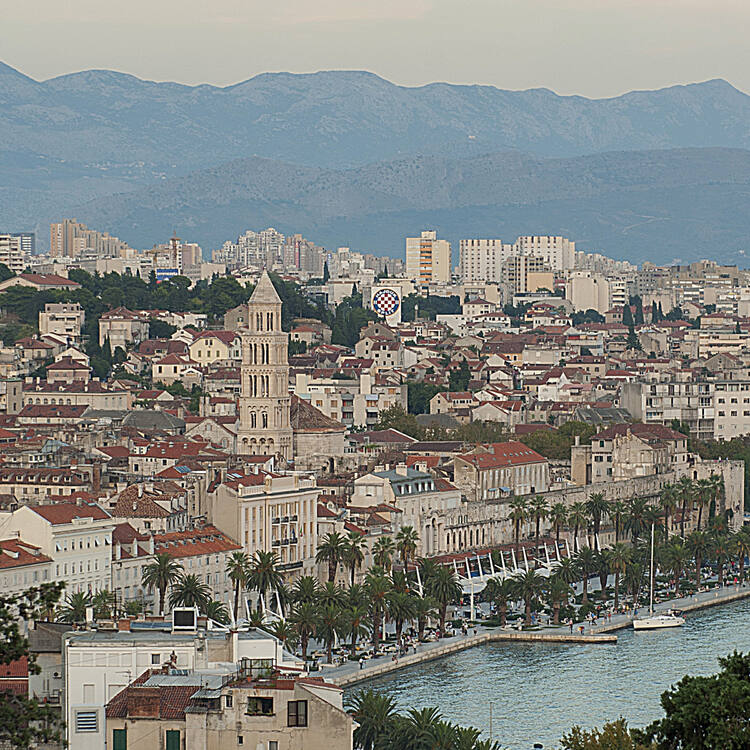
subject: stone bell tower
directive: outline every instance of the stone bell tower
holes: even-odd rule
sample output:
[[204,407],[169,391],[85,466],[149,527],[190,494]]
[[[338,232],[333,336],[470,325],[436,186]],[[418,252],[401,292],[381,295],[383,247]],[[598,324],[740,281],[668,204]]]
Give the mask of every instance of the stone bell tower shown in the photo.
[[282,330],[281,321],[282,303],[267,272],[264,271],[248,303],[247,328],[241,331],[242,345],[241,388],[239,407],[238,452],[242,454],[261,455],[272,455],[279,454],[287,460],[292,460],[292,430],[290,420],[289,370],[288,357],[288,334]]

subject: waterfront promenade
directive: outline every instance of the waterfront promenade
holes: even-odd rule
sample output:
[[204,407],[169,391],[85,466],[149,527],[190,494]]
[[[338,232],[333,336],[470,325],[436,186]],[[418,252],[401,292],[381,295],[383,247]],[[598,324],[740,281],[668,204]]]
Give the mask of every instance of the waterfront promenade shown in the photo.
[[[323,667],[322,675],[330,682],[345,687],[408,667],[447,656],[456,652],[494,642],[554,643],[611,645],[617,642],[615,631],[630,627],[632,620],[632,614],[614,614],[610,621],[592,628],[589,623],[575,623],[571,634],[567,625],[542,626],[533,630],[521,631],[511,628],[484,628],[478,625],[476,634],[458,635],[443,638],[439,641],[420,644],[416,649],[394,661],[391,654],[385,654],[377,659],[366,660],[362,669],[358,662],[350,661],[336,667]],[[719,589],[713,589],[690,596],[662,602],[655,605],[655,611],[662,612],[673,609],[689,612],[750,597],[750,587],[732,586]],[[584,634],[578,631],[584,625]],[[638,612],[645,615],[645,609]]]

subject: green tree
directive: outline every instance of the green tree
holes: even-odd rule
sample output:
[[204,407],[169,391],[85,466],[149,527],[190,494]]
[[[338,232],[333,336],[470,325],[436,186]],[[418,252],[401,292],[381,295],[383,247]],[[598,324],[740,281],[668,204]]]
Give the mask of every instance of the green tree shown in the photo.
[[591,730],[585,730],[578,726],[574,726],[569,733],[563,735],[561,739],[561,750],[652,750],[656,750],[655,746],[650,744],[645,745],[635,740],[630,732],[624,719],[620,719],[605,724],[600,731],[597,727]]
[[588,588],[589,578],[596,568],[596,556],[593,550],[587,546],[581,549],[576,558],[577,566],[580,572],[583,587],[582,604],[588,602]]
[[211,598],[211,590],[209,586],[201,581],[201,579],[195,574],[182,574],[175,582],[170,593],[169,602],[171,607],[196,607],[203,612]]
[[318,622],[318,606],[310,602],[305,601],[294,606],[289,617],[289,621],[294,627],[299,638],[303,661],[307,659],[307,650],[310,638],[315,635]]
[[251,559],[248,580],[249,585],[256,590],[257,590],[261,599],[267,607],[266,596],[266,592],[274,592],[279,590],[283,584],[283,576],[279,569],[279,560],[278,555],[274,552],[270,552],[257,550]]
[[496,578],[491,578],[487,582],[484,594],[485,598],[495,604],[500,621],[501,626],[505,627],[507,620],[507,610],[508,604],[516,598],[516,589],[514,581],[509,578],[502,579]]
[[317,580],[312,576],[302,576],[296,579],[292,588],[291,597],[292,601],[296,604],[308,603],[312,603],[318,600],[319,586]]
[[661,695],[661,704],[666,716],[655,721],[642,732],[633,733],[642,742],[654,742],[657,748],[671,748],[689,750],[744,750],[750,746],[750,656],[735,652],[728,657],[719,659],[720,673],[710,676],[687,676]]
[[606,551],[609,558],[609,565],[611,570],[614,575],[614,607],[616,611],[619,607],[619,595],[620,577],[624,572],[631,559],[630,554],[630,549],[625,543],[617,543],[610,549]]
[[236,551],[231,554],[226,564],[226,571],[228,578],[232,581],[234,592],[234,600],[233,615],[235,624],[239,619],[239,605],[241,590],[246,587],[250,576],[250,558],[248,554],[244,552]]
[[396,550],[396,546],[391,536],[386,535],[380,537],[373,545],[372,551],[374,564],[386,571],[390,571],[392,558]]
[[518,563],[520,548],[520,532],[522,524],[527,520],[528,514],[528,504],[525,498],[521,497],[512,497],[508,504],[510,509],[509,513],[509,517],[513,524],[514,530],[514,544],[516,559]]
[[365,580],[365,587],[367,591],[369,599],[369,608],[372,626],[371,630],[374,653],[378,651],[380,639],[381,621],[386,610],[388,598],[391,591],[391,582],[383,572],[381,568],[377,567],[368,571]]
[[604,493],[600,492],[594,492],[589,497],[585,504],[586,510],[593,523],[594,543],[596,548],[599,549],[599,540],[598,538],[602,520],[605,518],[609,510],[609,503],[605,498]]
[[76,624],[81,624],[86,622],[86,612],[87,608],[92,606],[92,598],[90,594],[85,592],[70,593],[65,599],[59,609],[58,618],[61,622],[66,622]]
[[[9,666],[12,662],[27,659],[29,675],[38,675],[42,671],[36,660],[36,654],[30,653],[28,640],[19,629],[21,623],[40,618],[54,609],[65,583],[45,583],[16,595],[0,595],[0,664]],[[46,744],[62,742],[62,724],[59,718],[59,707],[50,706],[37,699],[3,690],[0,694],[0,742],[3,746],[21,750]]]
[[95,619],[108,619],[112,617],[113,611],[113,607],[115,603],[115,597],[113,593],[105,589],[103,589],[94,594],[91,601],[91,606],[93,607]]
[[536,554],[538,555],[540,536],[540,525],[542,520],[546,519],[549,513],[549,505],[544,497],[537,495],[530,500],[528,512],[530,517],[535,522],[535,542]]
[[447,390],[431,383],[407,381],[407,396],[408,412],[413,415],[429,413],[430,409],[430,400],[438,393]]
[[356,572],[361,566],[364,560],[367,543],[364,534],[357,531],[351,531],[346,539],[342,557],[342,562],[348,566],[350,571],[350,586],[354,586]]
[[383,747],[383,741],[387,738],[397,714],[394,701],[390,696],[367,689],[359,691],[352,696],[348,708],[356,723],[356,727],[354,731],[354,745],[362,750],[373,750]]
[[396,535],[396,550],[400,557],[403,569],[406,573],[408,563],[414,560],[419,542],[419,536],[412,526],[405,526],[400,529]]
[[332,663],[332,649],[337,637],[346,633],[346,626],[341,607],[335,604],[325,604],[320,610],[318,616],[318,621],[316,627],[316,636],[322,640],[325,645],[328,664]]
[[174,326],[156,318],[151,318],[149,322],[149,338],[156,339],[170,339],[171,337],[177,330],[176,326]]
[[221,624],[227,624],[230,619],[229,611],[224,603],[216,600],[210,600],[205,603],[202,609],[202,612],[205,616],[214,621]]
[[524,601],[525,609],[525,626],[530,628],[531,622],[532,603],[537,599],[540,598],[544,590],[545,583],[545,579],[533,569],[526,571],[520,571],[515,574],[513,578],[515,584],[518,597]]
[[317,564],[327,564],[328,568],[328,582],[335,582],[338,565],[343,561],[346,548],[347,541],[339,532],[333,531],[325,535],[317,547],[316,560]]
[[556,548],[559,548],[559,544],[560,532],[567,522],[568,514],[567,508],[563,502],[557,502],[551,506],[548,517],[554,530]]
[[467,360],[463,359],[460,364],[458,369],[451,370],[449,376],[449,390],[452,392],[461,392],[467,390],[471,377],[471,372]]
[[416,597],[414,603],[414,617],[417,622],[418,638],[421,642],[424,638],[424,631],[427,625],[429,619],[435,615],[437,610],[435,600],[428,596]]
[[406,412],[400,404],[394,404],[393,406],[380,412],[379,419],[375,429],[380,430],[393,429],[415,438],[420,439],[424,436],[424,432],[422,428],[418,423],[415,416]]
[[459,583],[454,570],[443,565],[439,565],[435,569],[433,573],[428,579],[426,583],[426,591],[428,595],[436,601],[439,612],[439,625],[441,636],[444,635],[447,610],[448,605],[459,600],[462,594],[462,589]]
[[401,637],[404,624],[414,619],[416,614],[415,599],[408,593],[401,591],[392,591],[388,598],[387,607],[390,620],[392,620],[395,626],[397,643],[401,644]]
[[182,565],[164,552],[156,555],[153,560],[144,567],[142,577],[142,585],[146,588],[157,589],[159,592],[159,614],[163,615],[165,610],[165,598],[167,589],[178,579],[183,571]]
[[359,639],[367,636],[370,632],[367,620],[369,616],[369,612],[365,606],[360,604],[354,604],[343,611],[344,628],[349,637],[351,653],[354,654],[356,650],[356,646]]

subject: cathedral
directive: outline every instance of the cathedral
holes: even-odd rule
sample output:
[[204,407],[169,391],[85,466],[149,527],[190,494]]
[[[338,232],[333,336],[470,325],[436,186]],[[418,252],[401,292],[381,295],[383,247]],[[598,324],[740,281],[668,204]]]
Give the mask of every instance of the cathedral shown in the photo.
[[241,331],[242,345],[241,389],[239,407],[239,421],[237,441],[238,452],[242,454],[261,455],[280,455],[289,462],[293,457],[293,446],[290,413],[288,348],[288,334],[282,330],[281,315],[282,303],[267,272],[264,271],[248,303],[247,327]]

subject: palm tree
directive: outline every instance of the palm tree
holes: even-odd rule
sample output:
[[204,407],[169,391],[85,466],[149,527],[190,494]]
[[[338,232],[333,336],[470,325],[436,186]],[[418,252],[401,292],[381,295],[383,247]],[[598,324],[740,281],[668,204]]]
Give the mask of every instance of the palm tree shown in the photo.
[[576,560],[581,577],[583,589],[582,604],[588,603],[588,585],[590,576],[596,568],[596,555],[594,551],[588,547],[584,547],[578,554]]
[[518,597],[524,600],[525,606],[525,624],[527,628],[531,625],[531,615],[532,601],[540,597],[544,589],[544,585],[545,579],[532,569],[528,571],[520,571],[513,576],[515,583]]
[[226,566],[226,572],[229,579],[233,582],[234,590],[234,601],[233,616],[235,624],[239,618],[239,602],[241,590],[246,586],[249,578],[250,566],[250,558],[248,554],[244,552],[235,551],[228,560]]
[[325,535],[317,548],[316,561],[319,565],[324,563],[328,565],[328,582],[335,582],[338,565],[343,559],[347,543],[345,539],[340,533],[334,531]]
[[367,543],[363,534],[356,531],[351,531],[345,541],[345,545],[342,560],[350,569],[350,586],[354,585],[356,572],[361,566],[364,560]]
[[568,557],[564,557],[556,563],[554,570],[554,574],[569,584],[572,584],[580,580],[580,569],[576,558]]
[[359,639],[368,635],[370,631],[367,621],[369,615],[368,610],[364,605],[358,604],[349,606],[344,612],[345,629],[350,638],[350,648],[353,655],[355,652],[357,643]]
[[319,592],[319,586],[316,578],[308,575],[299,577],[294,583],[291,592],[291,598],[293,602],[297,604],[306,603],[311,603],[317,600]]
[[415,610],[414,617],[417,621],[418,635],[418,639],[422,642],[424,635],[424,631],[430,618],[434,616],[436,612],[436,602],[428,595],[423,597],[416,597],[414,603]]
[[87,608],[92,606],[92,598],[90,593],[84,592],[68,594],[59,610],[58,618],[61,622],[74,623],[86,623],[86,612]]
[[508,603],[514,600],[516,596],[516,590],[514,580],[507,578],[503,579],[491,578],[487,582],[484,592],[485,597],[490,601],[494,602],[497,608],[500,619],[501,626],[505,627],[507,620],[507,611]]
[[627,515],[625,521],[625,528],[630,532],[633,543],[637,542],[646,527],[645,513],[648,506],[648,501],[644,498],[640,497],[630,498],[627,504]]
[[230,618],[228,609],[224,603],[216,600],[209,600],[202,609],[202,613],[208,618],[218,623],[223,624],[228,623]]
[[717,566],[718,582],[719,587],[722,587],[724,582],[724,566],[731,556],[731,548],[727,536],[722,534],[716,537],[713,544],[713,555],[716,561]]
[[210,600],[212,591],[209,586],[201,581],[197,575],[193,574],[182,574],[174,584],[171,591],[169,599],[170,607],[196,607],[202,611],[206,606]]
[[547,518],[549,511],[549,505],[544,497],[537,495],[530,500],[529,507],[529,515],[534,520],[535,526],[535,547],[537,551],[536,554],[538,555],[539,542],[540,538],[540,525],[541,521]]
[[658,534],[660,529],[662,528],[662,513],[658,506],[648,505],[644,508],[643,517],[644,522],[647,527],[653,526],[655,530],[655,534]]
[[709,518],[712,517],[718,507],[719,499],[724,493],[725,487],[723,475],[712,473],[709,478],[712,488],[712,497],[711,504],[709,507]]
[[688,476],[683,476],[677,483],[677,492],[681,502],[681,508],[680,531],[681,536],[684,540],[685,534],[685,521],[687,514],[688,503],[692,500],[695,490],[692,480]]
[[627,566],[625,572],[625,583],[632,597],[634,606],[637,607],[640,591],[643,584],[646,568],[644,564],[638,561],[631,561]]
[[707,532],[695,530],[688,537],[686,541],[687,547],[695,561],[696,573],[696,583],[699,588],[702,581],[701,571],[703,561],[707,558],[711,551],[711,540]]
[[396,549],[400,557],[404,572],[406,573],[408,564],[411,561],[415,558],[419,540],[419,536],[412,526],[404,526],[398,532],[396,536]]
[[742,527],[738,532],[731,537],[732,546],[735,554],[738,556],[739,570],[739,580],[741,584],[744,580],[745,560],[750,554],[750,534],[747,527]]
[[[396,744],[400,747],[424,750],[442,750],[443,746],[439,746],[436,741],[436,733],[443,723],[438,708],[410,709],[400,729]],[[454,745],[455,735],[447,738],[448,743],[447,747],[452,748]]]
[[613,520],[615,529],[615,543],[620,542],[621,522],[623,517],[627,511],[625,504],[620,500],[615,500],[610,502],[610,506],[606,514]]
[[522,497],[512,497],[509,502],[510,511],[508,516],[514,525],[514,541],[516,560],[518,560],[520,547],[520,535],[521,525],[527,520],[528,514],[528,505],[526,499]]
[[291,649],[295,647],[298,640],[298,635],[295,627],[289,620],[278,620],[272,624],[270,630],[271,634],[281,642],[284,648]]
[[159,614],[164,615],[166,591],[180,576],[183,572],[182,565],[164,552],[156,555],[151,563],[149,563],[143,568],[142,585],[147,588],[156,588],[159,592]]
[[625,570],[631,558],[630,553],[630,549],[625,543],[617,543],[610,549],[607,552],[610,567],[614,575],[614,606],[616,610],[619,606],[619,590],[620,576]]
[[103,589],[94,594],[92,599],[91,606],[93,607],[95,619],[108,619],[112,617],[112,608],[115,603],[115,597],[113,593],[105,589]]
[[588,525],[588,514],[586,510],[585,503],[581,502],[576,502],[571,507],[568,514],[568,525],[573,526],[574,532],[574,552],[579,551],[578,536],[579,529]]
[[549,583],[549,596],[553,610],[553,624],[559,624],[559,619],[561,602],[567,600],[570,592],[570,586],[563,580],[555,576],[551,576]]
[[599,578],[601,590],[601,598],[606,600],[607,588],[607,582],[610,570],[608,555],[603,551],[595,552],[595,567]]
[[327,661],[330,665],[332,661],[332,651],[334,643],[337,637],[345,632],[345,624],[342,615],[342,611],[340,607],[332,604],[326,604],[320,609],[316,629],[316,634],[318,638],[322,639],[326,647]]
[[698,504],[698,516],[696,529],[700,531],[704,507],[711,502],[713,494],[713,483],[711,479],[698,479],[694,485],[695,489],[694,496]]
[[673,538],[665,547],[662,553],[665,568],[672,574],[675,588],[676,593],[679,587],[679,583],[689,559],[690,553],[684,540]]
[[315,635],[318,618],[317,606],[310,602],[302,602],[294,607],[290,614],[289,621],[294,627],[299,637],[303,660],[307,659],[307,650],[309,639]]
[[362,606],[366,607],[368,603],[368,595],[366,587],[361,584],[356,584],[345,591],[346,603],[348,607]]
[[283,574],[278,570],[279,560],[278,555],[274,552],[270,552],[257,550],[251,559],[248,580],[250,586],[258,591],[259,597],[263,602],[266,607],[266,591],[277,591],[283,585]]
[[369,570],[365,578],[365,586],[369,596],[369,604],[372,626],[372,633],[373,649],[376,654],[379,648],[381,620],[384,614],[391,588],[391,582],[380,567]]
[[363,750],[375,750],[388,735],[396,715],[396,706],[392,698],[386,694],[375,693],[372,689],[356,692],[350,701],[348,708],[356,723],[356,727],[354,731],[354,746]]
[[604,493],[600,492],[595,492],[590,495],[588,500],[585,504],[586,510],[592,521],[595,544],[595,548],[599,550],[599,545],[598,536],[602,520],[608,513],[610,506],[609,502],[605,498]]
[[390,536],[385,535],[379,538],[374,544],[372,550],[374,564],[387,572],[390,571],[392,558],[395,551],[395,544]]
[[549,511],[548,517],[554,529],[556,546],[559,547],[559,542],[560,532],[563,526],[567,523],[568,515],[567,509],[564,503],[559,502],[552,505]]
[[258,629],[263,627],[265,623],[265,613],[259,608],[257,609],[251,609],[249,613],[247,622],[250,629]]
[[661,489],[659,504],[664,514],[664,531],[665,541],[668,541],[669,535],[669,518],[676,510],[678,502],[675,487],[671,484],[667,484]]
[[322,607],[329,606],[341,607],[345,604],[346,595],[345,591],[334,583],[330,582],[326,582],[323,586],[318,589],[317,601]]
[[397,643],[401,644],[401,636],[404,624],[414,619],[416,612],[414,597],[405,592],[397,591],[392,591],[387,600],[387,605],[389,617],[394,623],[395,627]]
[[454,570],[442,565],[437,567],[434,573],[426,583],[427,594],[434,599],[437,603],[439,611],[439,626],[441,637],[444,633],[447,610],[448,605],[461,598],[463,592],[461,586],[458,581]]

